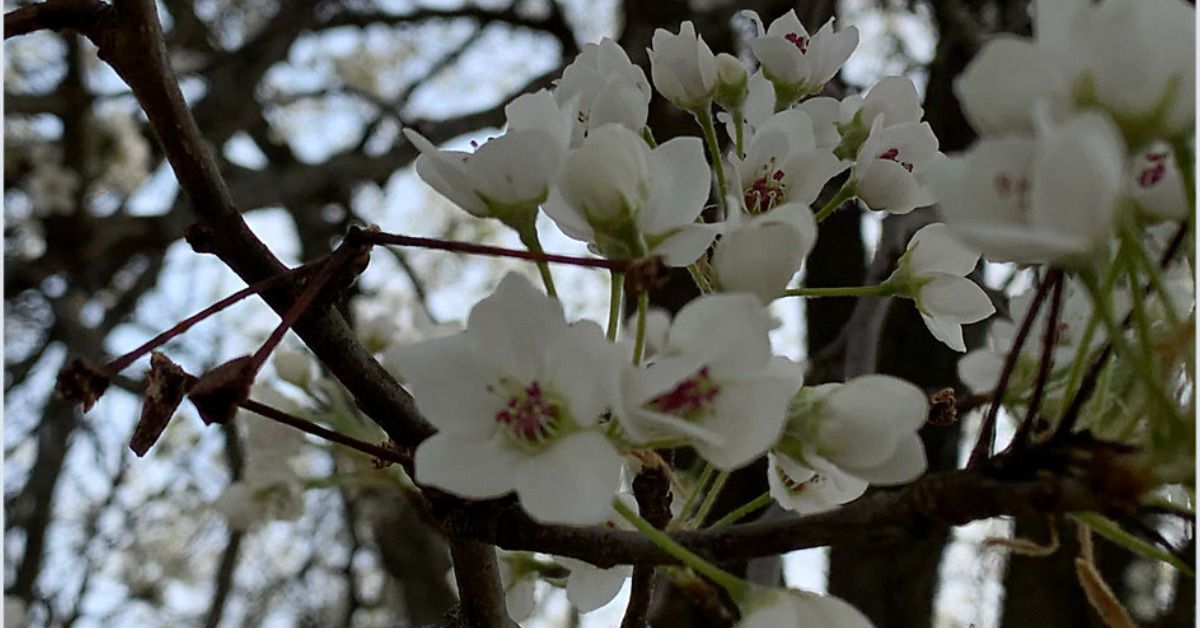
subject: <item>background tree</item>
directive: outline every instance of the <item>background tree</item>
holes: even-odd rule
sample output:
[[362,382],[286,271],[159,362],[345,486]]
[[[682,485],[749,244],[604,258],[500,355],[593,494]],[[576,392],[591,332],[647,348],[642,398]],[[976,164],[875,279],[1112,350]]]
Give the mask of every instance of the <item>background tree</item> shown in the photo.
[[[294,522],[234,530],[210,506],[229,484],[243,478],[246,434],[233,426],[203,429],[188,405],[149,457],[135,461],[127,448],[144,382],[129,376],[86,415],[50,395],[54,376],[69,356],[112,357],[241,286],[330,253],[351,225],[379,224],[389,231],[513,245],[516,239],[457,212],[419,186],[408,168],[418,152],[398,131],[412,127],[435,143],[485,137],[503,123],[503,105],[517,94],[548,86],[585,43],[609,34],[646,70],[652,33],[690,19],[713,49],[746,52],[745,23],[730,18],[737,7],[773,17],[795,7],[790,2],[494,2],[460,5],[348,0],[268,2],[164,0],[156,16],[153,2],[54,0],[40,4],[9,3],[6,17],[5,176],[6,609],[22,607],[30,625],[203,623],[209,626],[259,624],[423,625],[480,612],[488,596],[477,593],[457,608],[446,568],[477,565],[481,588],[496,587],[481,539],[515,548],[530,541],[509,532],[503,511],[472,519],[472,511],[435,503],[432,512],[395,468],[377,472],[364,457],[309,443],[301,453],[303,512]],[[366,440],[409,446],[422,428],[411,402],[366,359],[465,311],[503,270],[523,266],[449,258],[442,253],[378,248],[359,283],[340,294],[332,310],[304,318],[295,330],[324,366],[318,396],[292,395],[309,414]],[[973,139],[950,85],[986,39],[999,32],[1029,33],[1028,3],[994,0],[813,2],[797,8],[805,25],[837,16],[865,30],[857,67],[826,88],[835,94],[861,89],[877,76],[904,72],[923,84],[924,108],[946,152],[966,147]],[[909,301],[833,299],[811,301],[802,314],[811,383],[876,372],[897,374],[932,392],[956,386],[956,355],[929,337]],[[856,538],[830,540],[828,589],[865,611],[879,627],[957,625],[937,605],[950,529],[935,525],[875,543]],[[858,286],[887,277],[913,231],[934,218],[932,209],[882,221],[843,209],[826,223],[806,270],[806,286]],[[1003,626],[1053,616],[1056,625],[1100,625],[1071,577],[1075,552],[1065,549],[1048,557],[1013,559],[1005,579]],[[1159,626],[1191,625],[1195,599],[1172,594],[1174,574],[1101,544],[1099,563],[1123,601]],[[250,301],[167,345],[172,357],[196,374],[252,349],[276,324],[263,302]],[[720,625],[722,620],[660,576],[653,590],[644,569],[631,594],[656,626]],[[958,424],[923,431],[932,469],[956,468],[962,439]],[[594,312],[604,282],[593,273],[565,272],[567,310]],[[732,477],[713,518],[763,492],[760,466]],[[649,118],[660,140],[696,132],[688,117],[656,97]],[[730,567],[767,583],[783,577],[778,562],[767,557]],[[686,276],[653,296],[675,308],[689,298]],[[1017,537],[1043,539],[1044,517],[1016,520]],[[266,293],[269,307],[285,312],[297,288]],[[561,596],[544,596],[543,616],[565,613]],[[581,247],[560,237],[546,248],[581,253]],[[980,269],[980,276],[1003,277],[1008,269]],[[162,19],[162,49],[150,26]],[[993,281],[994,296],[1003,306],[1004,286]],[[187,102],[172,92],[175,74]]]

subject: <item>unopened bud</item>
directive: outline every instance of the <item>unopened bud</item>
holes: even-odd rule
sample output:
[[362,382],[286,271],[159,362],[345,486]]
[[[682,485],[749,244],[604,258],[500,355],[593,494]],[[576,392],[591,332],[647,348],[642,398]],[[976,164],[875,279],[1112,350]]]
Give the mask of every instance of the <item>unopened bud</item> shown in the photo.
[[748,73],[744,65],[735,57],[727,53],[721,53],[716,56],[717,76],[717,86],[714,98],[718,105],[729,111],[740,108],[746,99],[748,92]]

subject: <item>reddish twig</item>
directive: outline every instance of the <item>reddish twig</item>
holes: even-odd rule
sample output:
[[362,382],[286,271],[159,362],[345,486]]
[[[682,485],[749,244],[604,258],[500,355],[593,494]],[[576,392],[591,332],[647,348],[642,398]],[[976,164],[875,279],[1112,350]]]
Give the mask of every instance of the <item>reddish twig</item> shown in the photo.
[[1004,362],[999,380],[993,392],[993,400],[983,421],[978,439],[973,448],[967,464],[967,468],[975,468],[990,455],[994,445],[996,421],[1010,379],[1023,346],[1039,311],[1051,283],[1051,277],[1049,273],[1039,285],[1025,317],[1022,322]]
[[1043,336],[1041,353],[1038,371],[1026,414],[1013,438],[1013,447],[1023,447],[1029,437],[1039,413],[1042,400],[1053,362],[1053,351],[1058,331],[1058,324],[1063,297],[1063,289],[1065,281],[1063,271],[1058,268],[1051,268],[1046,279],[1053,284],[1053,293],[1051,297],[1049,314]]
[[411,458],[398,450],[392,449],[357,439],[329,429],[307,420],[287,413],[248,398],[239,405],[244,408],[271,420],[287,425],[304,432],[367,454],[384,461],[402,465],[407,469],[411,469]]
[[627,272],[635,260],[614,260],[543,253],[456,241],[451,241],[381,232],[364,231],[361,236],[363,241],[375,244],[410,246],[470,254],[514,258],[530,261],[555,263],[610,270],[618,272]]

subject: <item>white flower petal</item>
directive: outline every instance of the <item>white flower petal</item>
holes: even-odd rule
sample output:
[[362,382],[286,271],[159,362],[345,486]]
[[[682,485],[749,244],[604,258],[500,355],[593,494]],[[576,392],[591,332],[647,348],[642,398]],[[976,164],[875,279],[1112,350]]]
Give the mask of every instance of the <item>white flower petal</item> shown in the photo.
[[516,469],[514,481],[517,494],[523,507],[532,517],[541,521],[579,525],[588,525],[603,522],[612,510],[611,503],[620,485],[621,459],[613,445],[599,432],[583,431],[566,436],[538,455],[524,459]]
[[501,434],[489,440],[464,438],[445,432],[439,432],[424,441],[417,447],[414,460],[416,481],[424,485],[433,486],[465,498],[484,499],[499,497],[512,491],[514,487],[514,471],[525,456],[506,447]]

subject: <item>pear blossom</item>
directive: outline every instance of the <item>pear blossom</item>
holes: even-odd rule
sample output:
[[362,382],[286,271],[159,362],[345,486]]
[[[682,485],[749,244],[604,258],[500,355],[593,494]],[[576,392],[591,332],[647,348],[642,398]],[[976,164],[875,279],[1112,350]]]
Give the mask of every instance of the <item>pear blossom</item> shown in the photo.
[[1044,107],[1056,119],[1063,119],[1070,107],[1070,85],[1066,68],[1051,54],[1028,39],[1007,35],[1001,35],[987,42],[965,69],[954,81],[953,88],[967,120],[981,135],[1032,134],[1034,127],[1034,105]]
[[764,33],[761,19],[754,11],[743,11],[739,14],[748,17],[757,25],[759,35],[750,42],[751,49],[762,65],[765,76],[773,83],[776,94],[776,110],[782,110],[806,96],[820,92],[825,83],[832,79],[857,46],[859,37],[858,30],[854,26],[835,32],[833,28],[834,20],[830,20],[814,35],[810,36],[793,10],[772,22]]
[[752,214],[765,212],[780,204],[792,202],[808,205],[815,201],[825,184],[850,165],[836,158],[831,150],[817,148],[810,117],[804,111],[793,109],[773,115],[758,126],[747,145],[745,158],[733,159],[745,207]]
[[[831,124],[836,129],[838,146],[834,153],[841,157],[856,155],[871,132],[877,119],[881,119],[880,126],[885,128],[900,124],[919,122],[924,113],[915,87],[907,77],[890,76],[882,79],[864,95],[850,95],[839,102],[829,98],[816,98],[801,104],[801,108],[811,113],[815,130],[819,126],[827,128]],[[831,101],[837,104],[836,110],[824,102]],[[836,120],[828,120],[829,115],[836,113]]]
[[604,38],[598,43],[585,44],[571,64],[566,67],[554,90],[554,97],[560,106],[571,109],[572,127],[570,147],[577,148],[592,130],[612,122],[638,133],[645,126],[652,94],[650,85],[642,69],[631,62],[624,50],[610,38]]
[[928,403],[922,390],[903,380],[885,375],[867,375],[842,383],[827,384],[803,390],[791,412],[782,437],[774,448],[776,459],[770,470],[769,482],[773,495],[782,506],[808,512],[849,501],[861,495],[869,484],[888,485],[910,482],[923,474],[927,466],[924,447],[917,432],[927,419]]
[[734,469],[755,460],[778,439],[789,400],[800,387],[802,377],[796,364],[772,355],[768,335],[771,323],[767,310],[752,296],[743,294],[716,294],[699,297],[679,311],[668,332],[666,346],[647,367],[629,368],[623,382],[623,409],[616,414],[625,435],[636,443],[669,437],[687,438],[700,455],[720,469]]
[[1180,0],[1106,0],[1096,4],[1080,0],[1038,0],[1034,14],[1034,40],[1002,35],[987,43],[954,85],[967,119],[983,134],[1028,133],[1034,129],[1034,109],[1044,107],[1055,120],[1063,120],[1072,113],[1097,108],[1112,116],[1132,148],[1138,149],[1155,138],[1178,137],[1194,128],[1195,90],[1195,9]]
[[1086,254],[1107,241],[1111,236],[1126,173],[1123,142],[1111,120],[1091,111],[1074,117],[1062,125],[1045,127],[1038,138],[1007,137],[981,140],[963,155],[942,160],[930,171],[930,180],[935,190],[946,222],[954,234],[992,260],[1024,263],[1065,262]]
[[717,86],[717,63],[714,55],[701,36],[697,35],[691,21],[681,23],[679,34],[674,35],[663,29],[657,29],[653,36],[649,56],[651,64],[651,74],[655,86],[662,95],[677,106],[688,111],[696,112],[709,107]]
[[873,624],[858,610],[840,598],[793,589],[780,590],[769,590],[757,596],[744,606],[741,620],[735,628],[819,627],[824,628],[872,628]]
[[472,215],[497,218],[526,237],[530,237],[538,206],[545,200],[562,163],[564,148],[554,134],[543,129],[514,130],[488,141],[473,153],[437,149],[430,141],[412,129],[404,129],[405,135],[421,153],[414,164],[418,176],[438,192]]
[[543,130],[552,137],[559,150],[565,152],[570,147],[573,134],[577,129],[577,114],[574,100],[569,100],[562,106],[552,93],[545,89],[519,96],[504,107],[508,132],[531,130]]
[[754,295],[765,305],[782,295],[791,279],[812,249],[817,237],[817,226],[809,206],[798,203],[788,203],[753,217],[723,235],[711,263],[718,282],[724,291],[748,292]]
[[1141,152],[1134,158],[1129,183],[1129,194],[1136,203],[1142,214],[1153,220],[1183,220],[1188,216],[1189,206],[1178,166],[1172,153],[1168,147],[1160,144]]
[[937,199],[924,180],[926,172],[939,155],[937,139],[928,123],[907,122],[884,127],[885,116],[879,115],[873,120],[869,134],[859,150],[851,176],[857,195],[870,209],[886,211],[895,214],[906,214],[917,208],[933,204]]
[[636,258],[649,254],[663,255],[671,266],[686,266],[703,254],[717,233],[717,227],[695,223],[709,195],[711,179],[700,138],[674,138],[651,150],[639,135],[619,125],[607,125],[591,133],[583,145],[568,156],[557,185],[545,205],[545,211],[568,237],[591,243],[595,249],[610,259]]
[[966,351],[962,333],[962,325],[980,321],[994,313],[995,309],[985,292],[974,282],[964,277],[974,270],[980,254],[966,248],[953,237],[944,223],[933,223],[922,228],[913,235],[893,274],[887,281],[903,295],[914,299],[924,322],[934,337],[956,351]]
[[588,321],[567,325],[560,304],[535,289],[524,277],[510,272],[491,295],[471,309],[466,331],[453,336],[416,343],[399,356],[400,372],[421,411],[439,431],[419,445],[415,454],[415,481],[468,498],[494,498],[515,491],[523,508],[536,519],[573,524],[595,524],[606,517],[620,482],[622,458],[598,425],[602,415],[618,405],[618,379],[626,362],[623,352],[605,339],[600,327]]
[[803,514],[822,512],[831,510],[862,495],[869,483],[844,471],[821,458],[806,459],[806,464],[800,463],[787,456],[768,453],[768,485],[771,496],[779,505],[788,510]]
[[1045,15],[1036,22],[1035,29],[1039,45],[1052,51],[1068,71],[1074,103],[1079,108],[1098,107],[1109,113],[1122,129],[1128,142],[1136,149],[1147,138],[1177,136],[1188,133],[1194,128],[1195,94],[1195,8],[1180,0],[1105,0],[1097,4],[1038,0],[1037,13]]

